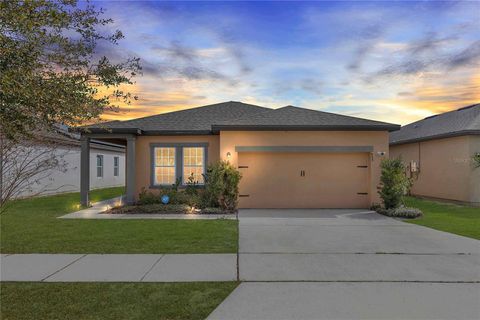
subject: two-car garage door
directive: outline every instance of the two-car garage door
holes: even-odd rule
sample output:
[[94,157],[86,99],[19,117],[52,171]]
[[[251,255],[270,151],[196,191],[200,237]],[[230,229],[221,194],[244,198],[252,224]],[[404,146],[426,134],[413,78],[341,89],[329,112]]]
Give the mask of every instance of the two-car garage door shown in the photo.
[[243,177],[240,184],[240,208],[365,208],[369,206],[369,153],[354,153],[264,152],[239,152],[238,165]]

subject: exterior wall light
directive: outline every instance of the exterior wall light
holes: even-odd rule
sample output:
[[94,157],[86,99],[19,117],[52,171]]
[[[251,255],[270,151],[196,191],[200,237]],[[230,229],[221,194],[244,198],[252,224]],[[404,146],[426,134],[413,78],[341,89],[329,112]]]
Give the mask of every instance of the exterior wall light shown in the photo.
[[227,159],[230,159],[231,157],[231,153],[229,152],[226,153]]

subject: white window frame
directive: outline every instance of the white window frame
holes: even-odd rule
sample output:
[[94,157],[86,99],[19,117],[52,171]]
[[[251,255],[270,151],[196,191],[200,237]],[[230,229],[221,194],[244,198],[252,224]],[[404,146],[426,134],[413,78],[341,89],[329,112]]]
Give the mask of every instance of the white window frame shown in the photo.
[[[104,156],[100,154],[97,154],[96,157],[96,164],[97,170],[96,174],[97,178],[103,178],[104,174]],[[99,161],[100,159],[100,163],[99,165]],[[100,176],[99,174],[100,172]]]

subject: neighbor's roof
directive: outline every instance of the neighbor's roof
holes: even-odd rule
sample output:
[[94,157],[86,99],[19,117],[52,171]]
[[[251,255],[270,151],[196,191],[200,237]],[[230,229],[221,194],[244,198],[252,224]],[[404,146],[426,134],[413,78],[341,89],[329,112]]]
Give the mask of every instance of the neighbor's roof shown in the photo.
[[434,139],[473,134],[477,135],[480,134],[480,104],[476,104],[441,114],[435,115],[402,127],[399,131],[394,132],[390,134],[390,144],[392,145],[409,143]]
[[86,127],[93,133],[109,132],[114,133],[126,133],[154,135],[203,134],[212,134],[222,130],[390,130],[398,130],[400,126],[388,123],[369,120],[290,106],[277,109],[272,109],[239,102],[230,101],[211,105],[124,121],[114,121]]
[[270,111],[260,113],[255,115],[221,123],[216,123],[212,126],[214,130],[388,130],[390,131],[397,130],[401,127],[394,124],[370,120],[354,117],[291,106],[287,106],[277,109],[270,109]]
[[[80,139],[80,135],[76,133],[69,132],[67,126],[61,125],[55,125],[52,130],[41,130],[35,133],[33,140],[34,141],[40,144],[43,143],[52,143],[63,146],[73,147],[77,147],[79,148],[81,144]],[[93,149],[122,152],[123,154],[125,151],[125,146],[120,145],[92,139],[90,142],[90,147]]]

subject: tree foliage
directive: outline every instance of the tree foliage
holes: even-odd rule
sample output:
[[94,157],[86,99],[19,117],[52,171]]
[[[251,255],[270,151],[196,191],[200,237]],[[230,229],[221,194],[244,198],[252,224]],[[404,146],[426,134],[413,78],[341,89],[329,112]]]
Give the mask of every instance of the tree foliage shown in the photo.
[[383,201],[384,207],[387,209],[392,209],[397,208],[401,205],[403,196],[407,193],[411,185],[411,180],[405,175],[405,166],[403,162],[399,157],[395,159],[383,159],[381,165],[381,189],[379,193]]
[[136,98],[121,88],[126,84],[132,84],[132,79],[140,70],[139,59],[134,57],[128,58],[123,61],[113,61],[99,52],[99,44],[104,43],[116,44],[123,36],[119,30],[107,32],[109,25],[114,21],[103,17],[104,11],[89,4],[79,6],[76,0],[25,0],[23,1],[0,1],[0,130],[7,139],[16,139],[29,134],[37,128],[50,128],[56,123],[75,125],[99,119],[100,115],[108,109],[116,110],[119,106],[114,103],[123,102],[127,103]]

